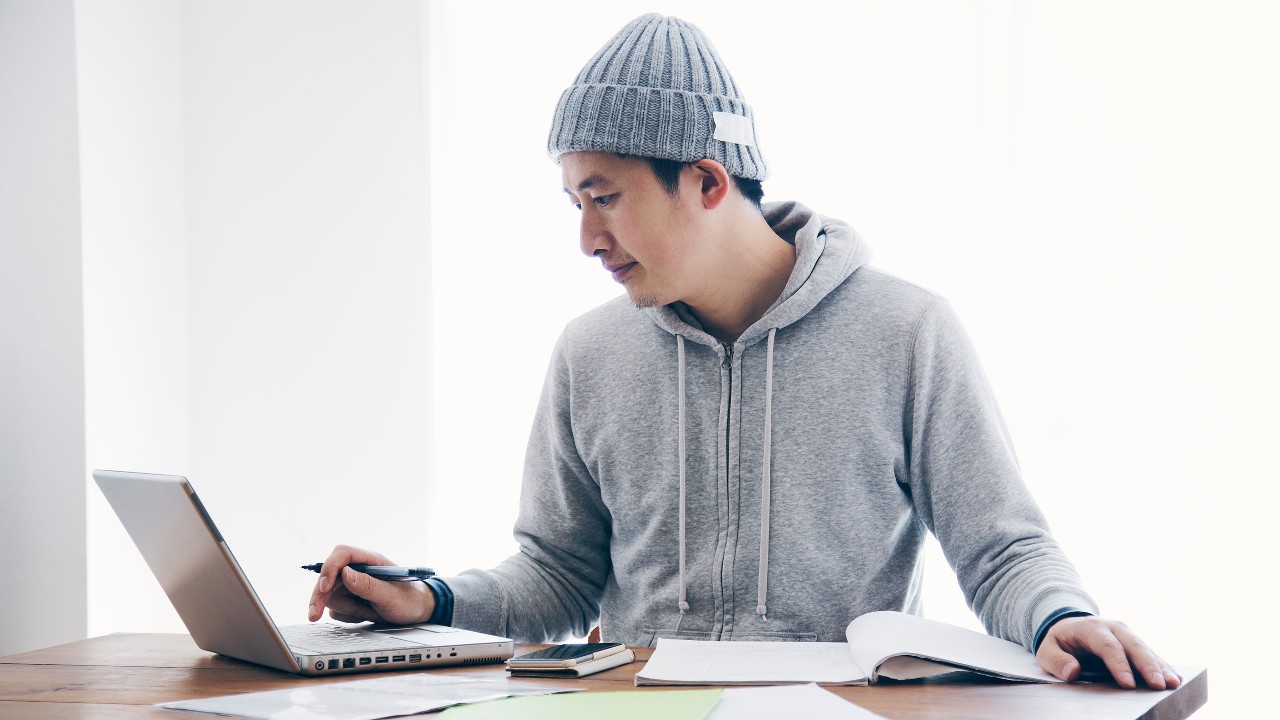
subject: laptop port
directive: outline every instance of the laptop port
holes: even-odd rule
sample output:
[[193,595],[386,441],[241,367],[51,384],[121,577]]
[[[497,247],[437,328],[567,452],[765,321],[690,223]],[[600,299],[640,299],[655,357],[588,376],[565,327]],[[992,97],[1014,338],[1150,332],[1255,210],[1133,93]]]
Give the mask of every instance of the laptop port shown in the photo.
[[362,657],[358,659],[361,666],[367,665],[372,663],[372,659],[368,657]]
[[392,656],[392,661],[397,663],[405,661],[406,657],[403,655]]
[[328,662],[328,668],[331,670],[335,670],[339,668],[340,662],[338,659],[330,659]]
[[410,654],[409,657],[409,662],[414,663],[421,662],[422,658],[422,654]]
[[346,658],[342,660],[342,667],[346,669],[355,668],[355,658]]
[[456,652],[452,652],[448,655],[451,657],[456,657],[457,655],[457,653]]
[[381,656],[376,658],[376,663],[381,664],[389,662],[389,658],[386,656]]

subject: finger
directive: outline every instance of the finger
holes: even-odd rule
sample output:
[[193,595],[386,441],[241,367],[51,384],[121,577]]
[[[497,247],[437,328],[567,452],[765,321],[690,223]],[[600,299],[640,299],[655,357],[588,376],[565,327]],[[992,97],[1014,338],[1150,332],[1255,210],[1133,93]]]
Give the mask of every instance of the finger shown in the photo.
[[1045,671],[1066,682],[1073,682],[1079,677],[1081,670],[1080,664],[1075,657],[1061,648],[1057,643],[1046,641],[1041,646],[1036,655],[1037,662]]
[[1136,681],[1123,644],[1109,628],[1102,627],[1078,638],[1082,647],[1101,659],[1118,684],[1123,688],[1130,689],[1136,688]]
[[347,623],[360,623],[377,619],[375,615],[367,607],[365,610],[369,616],[357,614],[350,614],[335,612],[331,607],[330,612],[330,618],[336,621]]
[[345,567],[340,574],[342,585],[353,595],[364,600],[367,604],[376,606],[379,602],[387,602],[390,583],[376,579],[366,574],[358,572],[350,567]]
[[394,563],[378,553],[343,545],[337,545],[323,563],[321,572],[309,601],[308,614],[309,620],[314,622],[320,618],[332,595],[342,585],[339,573],[349,564],[355,562],[390,565]]
[[1165,673],[1166,666],[1150,647],[1145,644],[1138,636],[1126,627],[1122,626],[1113,627],[1113,633],[1121,643],[1128,658],[1128,662],[1150,688],[1158,690],[1164,690],[1167,684]]
[[308,615],[309,620],[314,622],[319,619],[324,609],[329,603],[331,595],[338,586],[338,580],[337,575],[349,562],[354,549],[340,544],[334,548],[322,564],[322,568],[309,602]]
[[[344,593],[338,593],[332,597],[328,606],[331,619],[340,619],[344,622],[362,622],[366,620],[379,620],[375,609],[370,606],[368,602],[354,596]],[[350,618],[358,618],[355,620],[348,620],[340,618],[339,615]]]
[[425,585],[418,583],[387,582],[356,571],[348,567],[339,576],[346,593],[350,593],[353,599],[369,607],[375,613],[369,619],[396,624],[408,624],[425,622],[434,608],[431,594]]
[[1167,689],[1173,689],[1179,687],[1182,683],[1183,678],[1175,669],[1166,663],[1162,663],[1162,669],[1165,679]]
[[1166,688],[1173,689],[1180,686],[1183,678],[1172,666],[1162,659],[1158,658],[1161,671],[1165,679]]

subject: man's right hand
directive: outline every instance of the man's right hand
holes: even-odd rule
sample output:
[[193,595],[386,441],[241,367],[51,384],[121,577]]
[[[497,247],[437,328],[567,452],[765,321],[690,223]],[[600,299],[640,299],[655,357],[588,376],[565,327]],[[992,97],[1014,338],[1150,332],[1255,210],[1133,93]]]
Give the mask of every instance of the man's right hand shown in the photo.
[[331,618],[338,621],[354,623],[368,621],[404,625],[426,623],[435,609],[434,595],[424,582],[389,582],[377,579],[347,567],[351,563],[361,563],[369,565],[396,565],[391,560],[377,553],[357,548],[338,545],[323,563],[322,570],[310,600],[308,619],[313,622],[319,620],[327,606]]

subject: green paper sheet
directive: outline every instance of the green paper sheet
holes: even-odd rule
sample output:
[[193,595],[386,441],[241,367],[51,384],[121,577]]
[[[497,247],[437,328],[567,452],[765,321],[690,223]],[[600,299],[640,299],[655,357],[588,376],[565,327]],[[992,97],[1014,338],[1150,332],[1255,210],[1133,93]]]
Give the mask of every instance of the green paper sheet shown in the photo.
[[443,713],[444,720],[505,720],[516,718],[523,720],[653,720],[658,717],[667,720],[703,720],[720,699],[722,689],[703,690],[592,692],[511,698],[453,707]]

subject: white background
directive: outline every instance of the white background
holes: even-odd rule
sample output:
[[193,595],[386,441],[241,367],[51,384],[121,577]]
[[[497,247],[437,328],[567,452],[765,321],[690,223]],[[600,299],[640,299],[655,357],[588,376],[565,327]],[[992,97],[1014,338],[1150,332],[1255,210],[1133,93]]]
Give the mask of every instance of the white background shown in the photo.
[[[81,166],[87,464],[189,474],[278,620],[301,621],[310,579],[292,566],[319,560],[335,541],[369,544],[405,563],[430,563],[446,573],[497,562],[509,552],[523,450],[548,353],[562,324],[620,291],[594,263],[578,255],[576,220],[543,149],[555,100],[583,64],[624,22],[647,10],[678,13],[707,31],[757,112],[762,149],[772,169],[765,199],[794,199],[851,223],[870,241],[879,267],[947,295],[968,324],[1002,404],[1029,484],[1107,615],[1125,619],[1171,661],[1213,667],[1212,704],[1197,717],[1234,717],[1261,700],[1274,630],[1266,619],[1277,473],[1268,461],[1278,391],[1271,273],[1276,264],[1280,105],[1275,86],[1280,18],[1269,3],[1039,2],[665,3],[141,2],[75,3]],[[89,487],[88,633],[182,629],[113,516]],[[974,626],[943,559],[932,550],[925,593],[928,616]],[[7,473],[4,488],[30,480]]]

